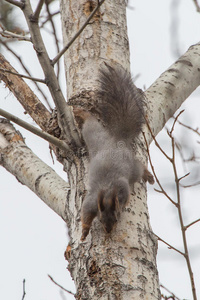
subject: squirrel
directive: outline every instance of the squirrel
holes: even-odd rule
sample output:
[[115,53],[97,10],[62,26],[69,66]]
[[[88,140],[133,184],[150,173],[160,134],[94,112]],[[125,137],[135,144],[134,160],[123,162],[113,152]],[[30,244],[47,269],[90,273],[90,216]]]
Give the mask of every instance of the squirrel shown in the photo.
[[100,69],[99,80],[100,85],[96,95],[98,100],[97,109],[100,120],[89,112],[82,108],[74,108],[74,115],[82,120],[83,124],[82,129],[82,134],[89,153],[89,179],[88,190],[81,209],[82,233],[81,240],[83,241],[89,233],[93,219],[97,216],[103,227],[106,232],[110,233],[118,220],[122,209],[128,201],[135,182],[143,180],[153,184],[154,180],[153,176],[141,162],[135,158],[133,151],[132,146],[141,131],[144,120],[144,93],[134,85],[130,73],[126,71],[121,67],[112,67],[106,64],[106,66]]

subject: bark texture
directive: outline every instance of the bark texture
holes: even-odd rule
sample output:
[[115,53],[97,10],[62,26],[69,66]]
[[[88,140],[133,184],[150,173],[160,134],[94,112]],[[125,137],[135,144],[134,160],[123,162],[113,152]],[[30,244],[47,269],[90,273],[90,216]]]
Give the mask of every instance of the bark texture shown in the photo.
[[[76,299],[159,299],[160,297],[156,260],[157,242],[154,238],[149,222],[149,218],[146,200],[146,189],[144,183],[136,184],[134,194],[131,198],[129,205],[125,208],[120,221],[110,235],[106,235],[98,220],[94,221],[90,233],[85,242],[80,243],[81,232],[80,211],[87,187],[88,159],[82,154],[75,164],[71,164],[68,171],[71,189],[71,197],[67,208],[71,217],[68,223],[70,228],[70,243],[71,251],[69,261],[69,269],[77,287]],[[125,1],[105,1],[94,18],[65,55],[65,64],[68,87],[67,86],[68,100],[73,105],[84,105],[90,109],[93,101],[94,91],[97,87],[97,75],[100,64],[104,62],[120,64],[129,71],[129,48],[126,23],[126,8]],[[61,4],[64,44],[67,44],[87,18],[96,5],[96,1],[68,1],[62,0]],[[138,149],[136,155],[143,155],[145,161],[145,152]],[[141,141],[140,147],[144,150],[144,145]]]
[[[146,94],[148,101],[148,117],[150,125],[155,136],[161,131],[165,124],[169,119],[181,105],[189,96],[200,84],[200,42],[198,44],[191,46],[185,54],[183,55],[172,65],[147,89]],[[152,137],[153,136],[149,135],[149,144],[152,140]]]
[[14,128],[9,122],[4,119],[0,119],[0,166],[3,166],[8,171],[14,175],[19,182],[25,185],[30,189],[42,200],[61,217],[66,220],[65,206],[68,201],[69,187],[65,181],[61,177],[57,175],[55,171],[38,158],[26,145],[21,135]]

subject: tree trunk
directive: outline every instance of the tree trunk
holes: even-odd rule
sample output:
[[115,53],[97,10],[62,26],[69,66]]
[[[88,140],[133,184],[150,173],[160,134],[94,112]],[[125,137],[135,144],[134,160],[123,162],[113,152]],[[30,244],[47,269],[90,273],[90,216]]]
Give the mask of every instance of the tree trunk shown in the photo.
[[[104,232],[98,220],[94,221],[90,233],[84,242],[80,242],[81,230],[80,214],[81,204],[85,196],[88,168],[88,161],[84,153],[73,163],[68,166],[68,172],[71,189],[71,195],[70,200],[67,204],[68,215],[72,217],[68,221],[70,237],[71,254],[69,260],[69,269],[77,287],[76,299],[159,299],[160,295],[156,260],[157,242],[153,235],[149,222],[148,210],[146,200],[146,188],[144,183],[136,184],[134,194],[121,216],[116,228],[108,237]],[[68,99],[69,103],[75,105],[80,104],[90,108],[93,101],[93,92],[97,86],[96,80],[99,67],[104,61],[108,63],[112,62],[120,64],[126,69],[130,70],[129,59],[129,48],[126,23],[126,8],[125,1],[106,1],[83,32],[65,55],[65,66],[66,70]],[[68,42],[80,28],[96,5],[96,1],[70,1],[62,0],[61,4],[64,44]],[[142,156],[146,161],[146,154],[143,150]],[[144,151],[144,144],[141,143],[141,147]]]

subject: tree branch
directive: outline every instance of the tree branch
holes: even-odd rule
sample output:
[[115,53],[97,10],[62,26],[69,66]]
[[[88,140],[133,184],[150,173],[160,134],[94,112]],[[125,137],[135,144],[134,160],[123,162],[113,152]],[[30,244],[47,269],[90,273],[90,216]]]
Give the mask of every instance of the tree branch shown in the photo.
[[32,16],[33,19],[37,22],[38,22],[38,20],[42,7],[44,3],[44,0],[39,0],[38,4],[34,13]]
[[171,245],[155,234],[154,234],[158,239],[159,240],[161,241],[169,247],[169,248],[174,250],[185,257],[185,253],[184,253]]
[[68,146],[64,141],[60,140],[53,136],[47,133],[42,131],[17,117],[7,112],[2,109],[0,109],[0,115],[19,125],[20,126],[36,135],[53,144],[59,148],[65,151],[70,151],[69,147]]
[[25,288],[25,278],[23,281],[23,291],[22,300],[26,299],[25,298],[26,293]]
[[170,139],[171,137],[172,151],[172,163],[174,174],[176,186],[177,198],[178,206],[177,206],[179,218],[179,220],[181,228],[183,242],[184,248],[184,256],[186,261],[189,274],[190,278],[191,285],[193,297],[194,300],[197,300],[196,289],[195,285],[193,272],[190,260],[189,252],[188,248],[188,244],[186,234],[186,228],[184,225],[182,210],[181,201],[180,186],[179,181],[176,164],[175,159],[175,143],[174,138],[172,135],[174,128],[174,126],[180,113],[179,113],[175,120],[171,130],[169,133]]
[[198,222],[200,222],[200,218],[192,222],[186,226],[185,225],[185,230],[186,230],[191,226],[197,223]]
[[[54,37],[57,52],[61,51],[60,50],[59,43],[57,35],[56,28],[54,24],[52,16],[50,10],[49,5],[49,1],[47,0],[45,0],[46,8],[48,16],[48,18],[50,22],[53,32],[53,39]],[[59,81],[60,67],[60,62],[58,62],[57,67],[57,77]]]
[[7,0],[5,1],[16,6],[22,9],[24,8],[24,2],[20,1],[12,0]]
[[67,219],[65,208],[65,203],[68,198],[70,191],[70,189],[68,185],[61,177],[57,175],[55,171],[38,158],[26,145],[23,140],[23,139],[10,123],[10,122],[4,119],[0,119],[0,131],[1,135],[0,144],[0,164],[8,171],[16,177],[18,181],[25,185],[30,189],[53,210],[66,221]]
[[58,82],[56,75],[52,66],[43,41],[38,24],[32,19],[33,13],[30,2],[30,0],[26,0],[24,9],[22,10],[26,19],[29,29],[32,41],[40,63],[42,68],[45,75],[46,82],[53,99],[58,111],[58,116],[60,120],[62,127],[64,131],[67,142],[72,148],[72,149],[77,146],[81,146],[81,141],[75,126],[71,108],[67,105]]
[[56,282],[55,281],[52,277],[53,276],[48,275],[48,276],[55,285],[56,285],[66,292],[72,295],[76,295],[74,293],[66,289],[62,286]]
[[20,77],[25,78],[30,80],[35,81],[42,83],[46,83],[45,80],[33,77],[32,77],[18,73],[19,72],[14,72],[6,69],[0,68],[0,71],[3,72],[9,73]]
[[[15,96],[17,99],[21,104],[26,111],[40,127],[42,129],[45,131],[48,131],[51,117],[51,115],[44,105],[41,103],[37,97],[25,82],[23,79],[15,75],[7,73],[2,73],[1,78],[9,89]],[[1,53],[0,55],[0,67],[4,69],[9,70],[12,72],[17,73],[17,72],[10,64]]]
[[[0,41],[1,44],[9,51],[15,56],[21,65],[22,67],[28,75],[28,76],[32,77],[30,72],[26,66],[25,65],[23,61],[20,56],[15,53],[15,51],[14,51],[10,48],[6,42]],[[44,99],[44,100],[48,106],[48,107],[52,112],[52,108],[47,97],[40,87],[36,81],[33,81],[33,82]]]
[[8,38],[14,38],[20,41],[26,41],[31,42],[31,39],[28,37],[22,35],[16,34],[16,33],[5,30],[4,29],[0,23],[0,33],[3,37]]
[[[200,54],[200,42],[198,44],[191,46],[186,53],[182,56],[166,71],[149,87],[145,93],[148,99],[148,111],[151,112],[151,116],[149,120],[150,126],[153,130],[154,136],[156,136],[170,117],[172,117],[175,112],[194,90],[199,86],[200,82],[200,62],[199,58]],[[149,138],[148,144],[152,141],[152,137],[150,135]]]

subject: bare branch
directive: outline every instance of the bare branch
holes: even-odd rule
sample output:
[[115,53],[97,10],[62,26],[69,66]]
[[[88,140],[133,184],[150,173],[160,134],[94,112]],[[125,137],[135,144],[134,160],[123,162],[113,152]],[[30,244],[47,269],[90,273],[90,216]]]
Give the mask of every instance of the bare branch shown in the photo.
[[178,120],[178,123],[184,127],[194,132],[200,136],[199,128],[198,127],[195,129],[190,126],[187,125]]
[[[145,135],[143,132],[144,139],[146,144],[148,156],[150,165],[151,165],[151,168],[157,183],[158,183],[159,187],[160,187],[161,191],[160,191],[156,189],[154,190],[165,195],[170,201],[171,202],[176,206],[177,206],[177,203],[174,201],[172,199],[167,193],[162,186],[155,172],[155,170],[151,160],[149,149],[147,142],[147,140]],[[160,148],[162,149],[159,145],[159,150]],[[156,143],[158,146],[157,140]],[[155,140],[155,137],[154,138]]]
[[169,248],[174,250],[185,257],[185,253],[184,253],[171,245],[162,239],[154,233],[154,234],[158,239],[159,240],[161,241],[169,247]]
[[[155,143],[155,144],[158,148],[169,161],[171,161],[171,159],[161,147],[157,141],[155,136],[152,130],[151,129],[150,124],[148,119],[144,116],[147,127],[150,132],[151,136]],[[148,145],[147,138],[146,140],[146,144]]]
[[46,84],[45,80],[33,77],[28,76],[23,74],[17,73],[19,72],[14,72],[10,70],[5,70],[7,69],[0,68],[1,73],[2,72],[5,72],[11,74],[24,78],[34,81]]
[[[15,75],[7,73],[3,73],[1,76],[1,80],[3,80],[9,89],[16,97],[18,101],[19,101],[26,111],[33,119],[44,131],[48,131],[49,129],[49,125],[51,117],[51,115],[44,105],[41,103],[37,97],[25,82],[23,79]],[[0,55],[0,67],[4,69],[9,70],[15,73],[17,73],[17,72],[10,64],[1,53]]]
[[172,133],[174,130],[175,125],[179,117],[184,111],[185,110],[181,110],[175,118],[170,132],[169,133],[171,137]]
[[[50,11],[49,4],[48,0],[45,0],[46,8],[48,14],[48,18],[51,24],[53,32],[53,36],[55,40],[55,44],[57,49],[58,54],[60,50],[59,43],[57,36],[56,28],[54,24],[52,16]],[[57,78],[59,78],[60,68],[60,64],[58,61],[57,69],[58,67],[57,72]]]
[[200,184],[200,181],[197,182],[189,185],[184,185],[180,184],[180,186],[184,188],[188,188],[196,186]]
[[44,0],[39,0],[38,4],[34,13],[32,16],[33,19],[37,22],[38,22],[38,20],[42,7],[44,3]]
[[70,107],[66,103],[66,101],[63,95],[57,79],[56,75],[52,66],[43,41],[38,24],[31,18],[33,12],[31,7],[30,0],[26,0],[26,4],[23,10],[24,15],[26,19],[29,29],[32,41],[40,63],[42,68],[45,75],[46,82],[53,99],[58,111],[58,116],[62,125],[65,135],[67,142],[73,149],[77,146],[81,147],[81,141],[78,133],[74,124],[74,120],[72,112]]
[[19,125],[20,126],[36,135],[53,144],[59,148],[65,151],[69,151],[69,148],[66,143],[47,133],[42,131],[17,117],[9,113],[2,109],[0,109],[0,115]]
[[193,0],[194,3],[196,7],[197,12],[200,12],[200,7],[197,0]]
[[185,255],[184,254],[186,261],[188,270],[190,278],[191,285],[193,297],[194,300],[197,300],[196,291],[194,280],[193,272],[192,269],[189,254],[187,241],[186,234],[186,229],[184,225],[182,211],[181,202],[180,187],[179,180],[177,172],[176,164],[175,159],[175,143],[174,138],[172,135],[173,129],[174,131],[174,126],[176,122],[178,117],[179,118],[181,111],[175,120],[171,130],[169,133],[170,138],[171,136],[172,152],[172,164],[174,172],[176,186],[177,198],[178,206],[177,206],[180,224],[181,225],[181,229],[183,242]]
[[[43,28],[45,24],[49,21],[49,17],[48,17],[43,21],[41,23],[40,28]],[[51,14],[51,18],[58,14],[60,14],[60,11],[57,11]]]
[[[171,294],[171,295],[174,299],[175,300],[182,300],[176,296],[174,296],[176,295],[164,286],[165,285],[160,284],[160,287],[164,289],[169,293]],[[170,299],[169,297],[168,299]]]
[[[9,51],[15,56],[20,63],[22,67],[29,76],[32,77],[30,72],[26,66],[25,65],[20,56],[15,53],[15,51],[14,51],[10,48],[6,42],[0,41],[1,44]],[[36,81],[33,81],[33,82],[42,96],[43,96],[44,100],[48,106],[51,111],[52,109],[52,108],[47,97],[40,87]]]
[[14,38],[20,41],[26,41],[31,42],[31,39],[28,37],[22,35],[16,34],[16,33],[5,30],[4,29],[2,25],[0,23],[0,33],[3,37],[8,38]]
[[25,278],[23,281],[23,291],[22,300],[26,299],[25,298],[26,293],[25,288]]
[[186,226],[185,225],[185,230],[186,230],[191,226],[197,223],[198,222],[200,222],[200,218],[192,222]]
[[97,11],[104,2],[106,0],[101,0],[103,1],[98,1],[98,5],[96,7],[92,12],[86,21],[74,36],[69,42],[60,52],[52,61],[51,64],[54,65],[55,65],[60,58],[69,48],[72,44],[82,32],[88,24],[89,22],[93,17]]
[[67,292],[72,295],[76,295],[74,293],[66,289],[56,282],[55,281],[49,274],[48,276],[54,284],[55,284],[59,287],[66,292]]
[[5,1],[18,7],[22,9],[23,9],[25,4],[23,3],[25,2],[13,0],[5,0]]

